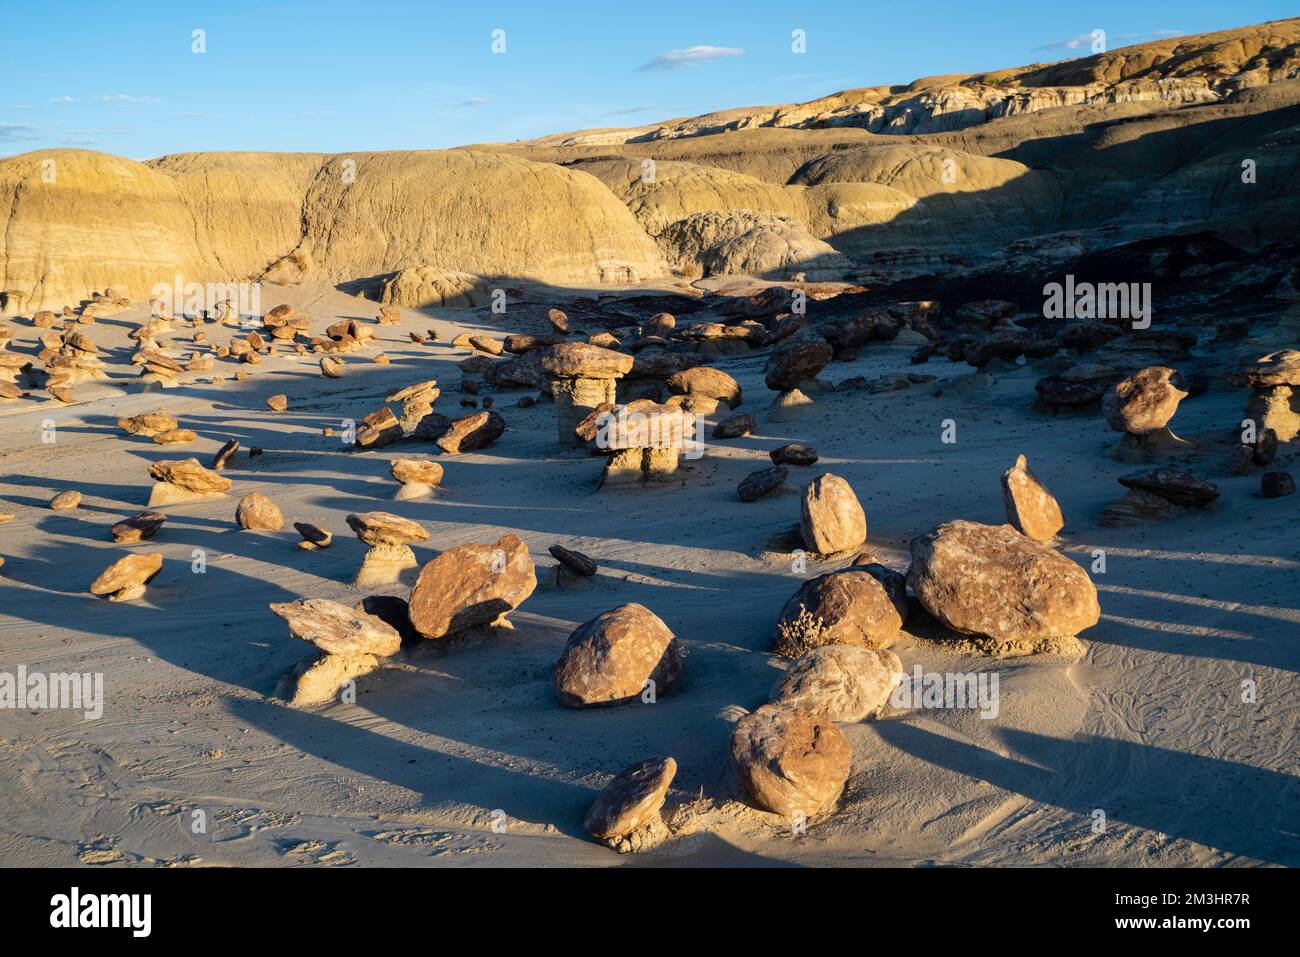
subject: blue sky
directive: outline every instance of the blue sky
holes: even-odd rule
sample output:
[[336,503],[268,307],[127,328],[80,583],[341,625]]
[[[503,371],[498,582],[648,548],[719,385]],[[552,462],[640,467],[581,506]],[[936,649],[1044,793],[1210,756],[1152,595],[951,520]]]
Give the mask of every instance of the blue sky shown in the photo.
[[[376,0],[285,2],[11,1],[5,5],[4,81],[0,84],[0,156],[59,145],[92,148],[140,159],[176,152],[207,150],[339,151],[430,148],[526,138],[573,129],[630,125],[731,107],[806,100],[847,87],[907,82],[924,75],[985,70],[1087,54],[1068,41],[1102,28],[1112,48],[1168,35],[1217,30],[1295,15],[1295,3],[1209,0],[1059,4],[1044,0],[990,4],[921,0],[910,2],[676,2],[669,0],[606,2],[459,3]],[[806,53],[791,52],[791,31],[806,32]],[[505,30],[505,54],[492,53],[492,31]],[[206,53],[192,52],[194,30],[205,32]]]

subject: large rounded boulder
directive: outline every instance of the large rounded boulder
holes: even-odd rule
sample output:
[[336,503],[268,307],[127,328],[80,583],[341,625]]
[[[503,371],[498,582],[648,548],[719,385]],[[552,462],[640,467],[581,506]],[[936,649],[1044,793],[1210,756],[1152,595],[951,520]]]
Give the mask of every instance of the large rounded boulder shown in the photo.
[[825,473],[807,485],[801,503],[800,534],[805,547],[818,554],[832,554],[857,548],[866,540],[867,524],[865,514],[850,484],[842,478],[831,473]]
[[839,645],[829,645],[812,650],[799,658],[773,686],[769,702],[840,722],[859,722],[886,704],[902,673],[901,660],[892,651]]
[[868,648],[886,648],[895,641],[908,613],[906,587],[902,576],[881,565],[853,566],[805,581],[783,607],[772,635],[773,650],[786,657],[796,658],[815,648],[825,645],[846,645]]
[[1047,639],[1073,636],[1099,622],[1100,613],[1096,589],[1085,570],[1051,548],[1022,535],[1010,525],[992,526],[961,520],[946,523],[911,542],[911,563],[906,580],[917,600],[939,621],[957,632],[990,638],[1009,649],[1031,649]]
[[1103,411],[1107,422],[1114,431],[1140,436],[1152,434],[1163,429],[1176,413],[1180,401],[1189,394],[1183,387],[1183,382],[1175,370],[1162,366],[1153,366],[1144,369],[1118,383],[1104,398]]
[[554,673],[554,684],[558,700],[565,706],[579,708],[623,704],[637,699],[651,688],[656,695],[669,689],[680,679],[683,669],[683,658],[676,638],[662,620],[641,604],[629,603],[601,614],[581,624],[570,635]]
[[423,567],[409,598],[411,625],[426,638],[441,638],[467,629],[491,624],[514,609],[532,594],[537,584],[534,565],[526,545],[516,534],[506,534],[495,544],[464,544],[444,551]]
[[740,719],[733,732],[730,744],[732,763],[743,786],[755,803],[764,810],[790,817],[798,813],[810,818],[832,808],[842,791],[851,770],[852,750],[847,738],[830,719],[785,707],[766,705]]

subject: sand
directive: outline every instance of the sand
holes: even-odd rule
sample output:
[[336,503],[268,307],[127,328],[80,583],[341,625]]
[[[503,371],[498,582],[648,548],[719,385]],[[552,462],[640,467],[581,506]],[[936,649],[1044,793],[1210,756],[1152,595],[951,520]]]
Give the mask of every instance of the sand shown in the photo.
[[[516,408],[514,392],[493,395],[509,429],[489,450],[439,458],[446,475],[432,499],[394,503],[388,459],[437,451],[420,441],[357,454],[321,431],[374,410],[389,390],[432,377],[445,389],[438,410],[458,414],[457,333],[541,331],[551,296],[537,292],[526,318],[472,309],[404,310],[402,324],[375,328],[390,366],[350,353],[342,379],[320,378],[314,357],[276,356],[253,368],[218,359],[216,375],[251,370],[252,379],[139,394],[125,333],[147,316],[140,305],[87,329],[109,357],[111,381],[78,387],[76,405],[27,400],[0,407],[4,510],[17,518],[0,529],[0,671],[103,672],[104,716],[0,710],[0,865],[776,865],[1299,865],[1300,557],[1293,531],[1297,499],[1258,499],[1258,477],[1226,475],[1226,424],[1238,422],[1246,393],[1219,387],[1183,403],[1174,422],[1180,436],[1203,444],[1196,470],[1224,490],[1214,511],[1136,529],[1099,529],[1100,510],[1124,491],[1114,479],[1134,469],[1102,455],[1115,438],[1098,415],[1052,417],[1032,409],[1034,369],[999,373],[988,394],[970,402],[920,386],[893,393],[822,393],[798,423],[773,423],[762,353],[713,363],[739,379],[760,429],[743,439],[714,442],[667,487],[595,490],[600,460],[556,447],[553,405]],[[879,720],[844,726],[855,756],[839,810],[801,832],[747,804],[726,758],[735,718],[763,703],[783,661],[768,653],[770,627],[803,578],[847,564],[847,557],[794,571],[790,552],[803,484],[825,469],[847,478],[863,503],[877,560],[902,571],[910,538],[949,518],[1004,521],[999,477],[1020,453],[1063,505],[1063,552],[1088,567],[1103,548],[1107,571],[1095,575],[1103,620],[1062,653],[998,660],[933,638],[915,614],[896,648],[906,671],[998,672],[1002,699],[995,721],[968,710],[888,709]],[[266,605],[314,596],[351,604],[367,593],[349,584],[364,551],[343,521],[348,512],[389,510],[423,524],[432,538],[413,547],[421,564],[446,547],[519,533],[538,565],[539,588],[512,616],[515,629],[397,657],[358,683],[358,701],[297,710],[272,696],[279,678],[311,652]],[[556,704],[549,675],[570,630],[585,619],[628,601],[646,604],[677,634],[686,653],[686,683],[651,704],[573,712]],[[670,754],[680,766],[664,811],[674,836],[657,848],[623,856],[587,838],[581,820],[600,787],[630,763]],[[236,483],[228,498],[169,506],[163,530],[143,545],[114,546],[108,526],[145,508],[153,460],[210,456],[232,435],[243,446],[224,473]],[[112,604],[88,595],[87,584],[116,556],[141,548],[163,551],[164,567],[140,601]],[[816,446],[820,463],[792,469],[784,491],[747,505],[736,499],[735,485],[790,440]],[[322,286],[267,293],[311,312],[314,330],[345,317],[373,317],[375,305]],[[193,445],[166,448],[116,430],[116,417],[162,408],[199,436]],[[909,346],[876,343],[822,373],[829,381],[907,371]],[[285,532],[241,532],[233,520],[239,495],[264,492],[284,511]],[[547,547],[557,542],[592,555],[601,569],[590,582],[558,585]],[[329,550],[300,551],[291,522],[311,521],[336,533]],[[84,493],[80,509],[50,512],[48,499],[69,487]],[[971,371],[936,358],[918,370],[947,378]],[[15,323],[14,351],[28,351],[38,330]],[[442,342],[415,346],[406,333],[434,326]],[[270,413],[264,399],[286,393],[288,412]],[[956,421],[957,443],[940,442],[943,419]],[[1258,701],[1241,702],[1244,679],[1256,682]],[[41,442],[44,419],[55,420],[57,442]],[[206,553],[206,573],[191,572],[195,548]],[[406,596],[410,581],[380,590]]]

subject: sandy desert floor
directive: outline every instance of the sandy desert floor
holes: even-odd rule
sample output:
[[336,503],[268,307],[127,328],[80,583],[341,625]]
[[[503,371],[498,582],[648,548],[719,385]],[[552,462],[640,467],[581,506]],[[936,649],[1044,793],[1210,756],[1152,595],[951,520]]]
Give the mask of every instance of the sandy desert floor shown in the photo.
[[[456,413],[457,364],[471,353],[448,344],[459,331],[542,331],[480,310],[404,311],[402,324],[377,328],[389,366],[351,358],[342,379],[321,378],[314,358],[280,355],[257,366],[251,379],[141,394],[128,364],[128,331],[147,317],[140,305],[91,329],[101,350],[116,352],[111,381],[79,388],[77,405],[21,400],[0,412],[4,510],[17,518],[0,529],[0,669],[105,673],[106,710],[95,722],[65,711],[0,711],[0,864],[301,865],[917,865],[1300,865],[1300,543],[1295,534],[1298,500],[1258,498],[1258,476],[1230,476],[1224,462],[1246,393],[1218,386],[1182,404],[1173,427],[1203,448],[1186,459],[1224,491],[1214,511],[1141,528],[1099,529],[1099,512],[1123,492],[1115,478],[1134,469],[1102,454],[1116,440],[1099,415],[1051,416],[1033,409],[1033,368],[1000,373],[986,392],[941,387],[971,369],[936,358],[920,369],[942,381],[887,394],[825,392],[800,422],[773,422],[762,354],[712,361],[741,382],[760,430],[739,440],[715,441],[665,487],[596,490],[600,460],[556,447],[553,406],[515,407],[524,390],[494,395],[509,431],[485,451],[444,457],[444,485],[430,501],[394,502],[389,457],[438,451],[421,442],[356,453],[321,431],[375,410],[388,390],[433,377],[445,388],[438,409]],[[895,648],[907,670],[999,672],[1002,710],[995,721],[970,711],[889,709],[880,719],[843,727],[854,748],[853,771],[837,812],[800,834],[746,803],[726,753],[735,718],[764,702],[784,660],[769,654],[769,630],[801,579],[838,566],[813,562],[802,575],[792,569],[790,535],[805,482],[827,469],[849,480],[867,512],[870,546],[885,565],[904,570],[909,539],[950,518],[1004,522],[999,476],[1022,452],[1065,510],[1064,552],[1085,566],[1104,548],[1107,570],[1095,576],[1103,619],[1082,636],[1077,654],[995,659],[908,632]],[[279,678],[311,652],[266,605],[315,595],[351,604],[364,594],[349,583],[363,552],[343,516],[376,508],[421,522],[432,536],[416,556],[517,531],[538,563],[539,588],[513,615],[514,632],[440,651],[397,656],[360,682],[358,703],[294,710],[272,696]],[[593,615],[628,601],[646,604],[678,635],[687,653],[686,684],[652,704],[574,712],[556,704],[550,672],[571,629]],[[167,507],[167,525],[148,545],[165,553],[164,569],[138,602],[102,602],[86,586],[118,554],[107,527],[145,507],[151,461],[194,455],[205,463],[229,436],[244,446],[225,472],[236,484],[228,499]],[[608,778],[635,761],[668,753],[680,766],[665,811],[676,837],[648,852],[620,856],[584,835],[583,813]],[[333,529],[333,548],[304,553],[294,532],[241,532],[232,519],[239,494],[264,491],[293,519]],[[790,440],[816,446],[822,460],[792,473],[782,492],[745,505],[735,484]],[[282,298],[324,323],[375,314],[375,305],[329,288],[286,290]],[[115,418],[161,408],[200,437],[177,449],[120,433]],[[877,343],[823,373],[830,380],[908,371],[908,347]],[[559,587],[547,547],[557,542],[586,552],[602,566],[593,581]],[[68,487],[84,493],[79,510],[51,512],[48,499]],[[37,330],[17,325],[12,351],[33,351]],[[406,333],[433,326],[442,341],[416,346]],[[288,395],[289,411],[275,415],[263,403],[277,391]],[[193,809],[210,815],[208,835],[188,828]],[[942,420],[956,422],[958,442],[940,442]],[[206,574],[191,572],[193,549],[207,553]],[[45,419],[56,420],[56,442],[40,441]],[[1240,700],[1246,679],[1259,689],[1254,704]],[[1101,835],[1091,829],[1097,808],[1109,822]],[[1278,468],[1300,465],[1284,450]]]

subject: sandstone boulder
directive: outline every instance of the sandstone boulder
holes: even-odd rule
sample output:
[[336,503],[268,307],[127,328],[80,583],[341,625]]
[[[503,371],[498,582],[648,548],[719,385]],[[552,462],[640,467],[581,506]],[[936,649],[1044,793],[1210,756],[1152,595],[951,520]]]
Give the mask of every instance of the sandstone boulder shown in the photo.
[[908,615],[908,600],[902,576],[881,565],[869,564],[831,572],[804,582],[783,607],[772,634],[773,649],[784,657],[797,658],[814,648],[833,644],[885,649],[895,641]]
[[1013,466],[1002,475],[1003,498],[1008,522],[1019,531],[1029,537],[1042,542],[1052,542],[1064,524],[1062,512],[1056,500],[1043,486],[1029,468],[1025,455],[1020,455]]
[[833,350],[830,344],[821,340],[795,341],[778,349],[773,356],[773,365],[765,377],[765,383],[770,390],[781,392],[797,388],[805,381],[814,379],[833,358]]
[[239,526],[246,530],[281,530],[284,525],[283,515],[277,505],[266,495],[256,492],[249,492],[241,498],[236,511],[236,520]]
[[819,554],[832,554],[857,548],[865,541],[867,534],[866,517],[857,498],[848,482],[832,473],[825,473],[808,484],[801,502],[800,534],[806,549]]
[[788,475],[788,470],[778,465],[753,472],[740,482],[737,488],[738,498],[743,502],[753,502],[780,488],[783,484]]
[[882,708],[888,701],[902,671],[901,661],[892,651],[833,644],[813,649],[797,659],[775,684],[770,695],[770,703],[840,722],[858,722]]
[[621,839],[652,822],[659,813],[677,769],[676,761],[670,757],[643,761],[626,769],[612,779],[601,792],[586,814],[583,826],[589,834],[598,840],[609,841]]
[[401,439],[404,433],[401,425],[389,407],[385,406],[365,416],[357,427],[354,443],[358,448],[377,448],[389,445]]
[[452,454],[473,451],[488,447],[506,431],[505,420],[495,411],[479,411],[456,420],[436,439],[436,444],[447,453]]
[[1177,372],[1165,366],[1154,366],[1142,370],[1118,383],[1105,397],[1103,407],[1105,417],[1112,430],[1142,436],[1158,432],[1166,426],[1177,410],[1179,402],[1188,395]]
[[464,544],[444,551],[424,566],[409,598],[411,624],[427,638],[440,638],[472,628],[495,624],[524,601],[536,588],[535,568],[526,545],[516,534],[506,534],[495,544]]
[[1056,551],[1019,533],[1011,525],[991,526],[960,520],[949,522],[912,541],[907,583],[919,602],[938,620],[956,632],[987,637],[1011,650],[1031,650],[1046,639],[1073,636],[1097,623],[1101,618],[1096,589],[1085,570]]
[[784,707],[765,705],[740,719],[733,732],[730,745],[732,763],[745,790],[761,809],[789,817],[799,814],[811,817],[831,809],[839,797],[851,770],[852,750],[848,740],[830,719]]
[[668,691],[680,678],[683,670],[683,660],[676,638],[663,622],[644,606],[632,603],[603,613],[583,623],[570,636],[555,671],[554,684],[560,704],[576,708],[615,705],[637,700],[652,685],[655,695]]
[[742,400],[741,388],[734,378],[720,370],[702,366],[684,370],[674,374],[665,381],[670,392],[677,395],[686,395],[721,401],[733,409],[740,405]]

